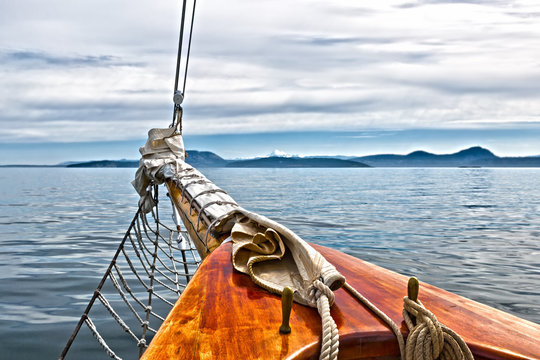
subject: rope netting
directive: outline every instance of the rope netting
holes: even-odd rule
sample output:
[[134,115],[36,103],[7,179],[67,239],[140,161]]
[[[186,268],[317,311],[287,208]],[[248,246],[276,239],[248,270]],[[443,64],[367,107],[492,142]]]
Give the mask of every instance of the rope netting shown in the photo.
[[[105,273],[59,358],[64,359],[84,324],[99,344],[112,359],[121,359],[111,344],[118,343],[121,337],[131,339],[131,350],[138,348],[138,357],[142,355],[151,339],[196,271],[201,261],[199,256],[187,232],[181,230],[179,219],[174,218],[174,226],[165,225],[160,218],[158,206],[158,186],[151,186],[151,194],[155,205],[147,215],[139,208],[123,238]],[[111,339],[108,343],[104,334],[110,335]]]

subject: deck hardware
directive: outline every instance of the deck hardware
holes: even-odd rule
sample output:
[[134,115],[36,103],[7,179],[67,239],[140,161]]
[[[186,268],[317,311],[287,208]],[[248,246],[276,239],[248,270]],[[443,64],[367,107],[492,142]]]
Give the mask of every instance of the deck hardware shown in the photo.
[[418,302],[419,286],[419,282],[417,278],[415,277],[410,277],[408,281],[408,298],[415,302]]
[[181,91],[177,90],[174,94],[173,97],[173,101],[175,105],[179,106],[183,103],[184,97]]
[[292,309],[293,299],[293,290],[289,287],[284,287],[282,294],[282,323],[278,331],[282,334],[288,334],[292,331],[289,323],[290,315]]
[[[416,303],[418,303],[419,286],[419,282],[417,278],[415,277],[410,277],[408,281],[407,290],[407,296],[408,298]],[[411,320],[413,325],[417,324],[416,318],[415,316],[411,316]]]

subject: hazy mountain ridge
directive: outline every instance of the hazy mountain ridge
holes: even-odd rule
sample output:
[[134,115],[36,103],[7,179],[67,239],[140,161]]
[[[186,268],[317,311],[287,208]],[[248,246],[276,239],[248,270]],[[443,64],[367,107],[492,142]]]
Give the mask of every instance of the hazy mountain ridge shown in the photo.
[[78,163],[74,163],[64,166],[70,168],[79,168],[83,167],[86,168],[90,167],[95,168],[134,168],[138,167],[139,161],[135,160],[100,160],[98,161],[93,161]]
[[350,160],[359,161],[374,167],[467,167],[472,166],[477,167],[540,167],[540,157],[498,157],[489,150],[478,146],[476,146],[451,154],[444,154],[440,155],[431,153],[424,151],[415,151],[406,155],[387,154],[356,157]]
[[225,167],[230,161],[224,159],[218,155],[212,152],[208,151],[187,150],[187,155],[186,162],[195,167]]
[[311,158],[289,157],[279,157],[273,156],[273,157],[236,161],[231,162],[227,164],[227,167],[245,168],[316,168],[318,167],[323,168],[346,167],[368,167],[370,166],[357,161],[337,159],[335,158],[319,158],[315,157]]
[[[187,150],[187,155],[186,162],[195,167],[224,167],[229,161],[222,158],[213,152],[207,151]],[[107,167],[128,168],[136,168],[140,165],[138,160],[102,160],[98,161],[92,161],[75,163],[71,162],[64,167],[96,167],[103,168]]]
[[[293,167],[540,167],[540,156],[514,157],[498,157],[489,150],[481,147],[476,146],[451,154],[435,154],[420,150],[412,152],[406,155],[388,154],[373,155],[358,157],[334,156],[308,156],[304,157],[292,156],[272,156],[249,159],[233,160],[227,160],[210,151],[187,150],[186,162],[195,167],[243,167],[247,168],[262,167],[288,168]],[[77,162],[73,161],[65,162],[55,165],[0,165],[0,167],[61,167],[80,168],[84,167],[103,168],[138,168],[139,160],[120,160],[104,160]]]

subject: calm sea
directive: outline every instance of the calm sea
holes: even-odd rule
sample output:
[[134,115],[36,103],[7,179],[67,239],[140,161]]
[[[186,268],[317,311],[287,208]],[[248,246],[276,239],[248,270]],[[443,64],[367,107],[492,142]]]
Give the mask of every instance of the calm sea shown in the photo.
[[[407,275],[416,275],[422,280],[540,324],[540,169],[480,169],[202,169],[207,176],[228,192],[243,206],[283,223],[308,241],[328,246]],[[0,174],[0,359],[53,359],[58,357],[112,256],[136,209],[137,196],[129,183],[135,169],[67,169],[63,168],[15,169],[2,168]],[[75,340],[84,343],[85,353],[71,358],[104,359],[108,358],[87,333],[84,338]]]

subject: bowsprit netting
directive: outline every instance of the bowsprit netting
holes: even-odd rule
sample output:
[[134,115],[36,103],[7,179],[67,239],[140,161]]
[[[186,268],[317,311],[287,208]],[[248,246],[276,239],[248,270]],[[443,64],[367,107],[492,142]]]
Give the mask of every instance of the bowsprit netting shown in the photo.
[[173,213],[174,225],[169,226],[161,222],[158,205],[158,186],[149,186],[154,205],[150,212],[146,214],[139,208],[106,271],[73,333],[59,358],[64,359],[84,323],[101,346],[111,358],[122,359],[108,342],[104,333],[111,334],[114,326],[117,330],[112,338],[116,344],[123,330],[124,336],[132,340],[133,345],[139,348],[138,353],[140,358],[146,348],[148,340],[153,336],[196,271],[201,261],[187,232],[181,230],[180,223]]

